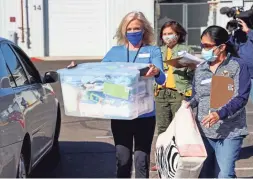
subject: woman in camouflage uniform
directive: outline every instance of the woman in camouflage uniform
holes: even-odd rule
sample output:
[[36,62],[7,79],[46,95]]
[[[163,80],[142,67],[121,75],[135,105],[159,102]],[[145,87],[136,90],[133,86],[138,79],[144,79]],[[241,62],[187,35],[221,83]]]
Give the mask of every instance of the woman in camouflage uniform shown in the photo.
[[[164,69],[167,78],[166,82],[162,85],[155,85],[156,122],[158,129],[158,135],[165,131],[168,127],[174,117],[175,114],[181,105],[182,100],[186,98],[191,96],[192,81],[194,72],[195,66],[177,68],[168,64],[169,60],[177,58],[179,54],[185,51],[192,54],[191,48],[183,44],[187,33],[185,30],[178,22],[171,20],[163,25],[160,32],[160,38],[162,42],[161,50],[163,55]],[[157,169],[155,165],[151,170],[155,171]]]
[[182,100],[186,98],[191,96],[192,81],[194,72],[194,67],[187,67],[177,68],[172,66],[167,63],[169,60],[177,58],[179,54],[185,51],[189,53],[193,53],[192,52],[191,48],[183,44],[185,42],[186,32],[184,28],[180,24],[175,21],[169,21],[162,26],[160,34],[160,38],[162,41],[163,45],[161,48],[164,64],[164,70],[168,77],[164,85],[160,86],[156,85],[155,91],[156,111],[156,117],[158,129],[158,135],[165,131],[174,117],[175,113],[181,105]]

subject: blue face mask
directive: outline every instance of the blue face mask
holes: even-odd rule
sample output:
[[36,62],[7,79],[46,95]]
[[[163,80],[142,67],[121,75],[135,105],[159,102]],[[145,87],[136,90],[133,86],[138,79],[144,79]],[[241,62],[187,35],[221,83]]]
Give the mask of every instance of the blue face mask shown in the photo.
[[129,33],[131,32],[126,33],[126,37],[130,43],[134,46],[138,45],[143,38],[143,31],[139,31],[137,32],[133,32]]
[[212,62],[216,60],[217,57],[214,53],[214,49],[207,50],[203,49],[202,50],[201,55],[204,60],[208,62]]

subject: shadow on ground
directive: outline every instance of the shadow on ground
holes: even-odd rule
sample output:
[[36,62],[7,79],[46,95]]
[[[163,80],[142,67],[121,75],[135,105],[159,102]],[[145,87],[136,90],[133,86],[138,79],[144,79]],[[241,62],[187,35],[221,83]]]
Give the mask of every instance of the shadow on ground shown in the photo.
[[116,169],[115,166],[115,149],[113,145],[107,143],[99,142],[60,142],[60,156],[53,156],[53,153],[46,156],[34,170],[31,177],[36,178],[115,178]]

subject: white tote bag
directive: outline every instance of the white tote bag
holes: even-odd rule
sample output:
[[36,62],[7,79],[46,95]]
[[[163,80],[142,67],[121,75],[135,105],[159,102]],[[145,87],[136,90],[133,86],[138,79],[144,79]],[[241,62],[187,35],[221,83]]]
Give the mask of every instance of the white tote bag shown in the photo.
[[156,144],[156,164],[158,168],[158,173],[160,178],[198,178],[204,162],[207,156],[206,150],[202,139],[190,108],[187,109],[184,104],[180,108],[175,115],[175,117],[165,132],[159,135]]

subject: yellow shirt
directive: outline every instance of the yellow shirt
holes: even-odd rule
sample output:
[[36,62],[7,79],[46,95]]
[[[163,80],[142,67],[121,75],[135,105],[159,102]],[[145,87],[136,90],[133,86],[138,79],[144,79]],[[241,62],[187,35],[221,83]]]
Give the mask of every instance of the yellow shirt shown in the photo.
[[[173,71],[173,66],[169,65],[168,64],[167,77],[165,84],[166,89],[167,88],[176,89],[176,85],[174,75],[173,73],[174,69]],[[172,50],[168,48],[167,52],[167,56],[166,60],[171,60],[172,56]],[[189,90],[185,92],[184,95],[187,96],[191,96],[192,94],[192,90]],[[162,88],[162,86],[158,85],[158,88]]]
[[[168,65],[167,77],[168,77],[166,81],[166,88],[176,89],[176,87],[173,71],[173,67],[170,65]],[[172,50],[168,48],[167,55],[167,60],[170,60],[172,57]]]

